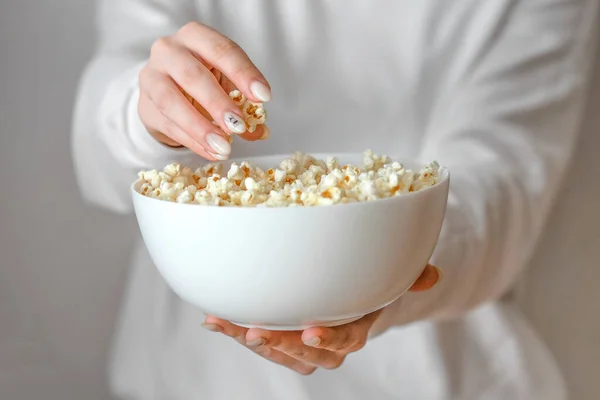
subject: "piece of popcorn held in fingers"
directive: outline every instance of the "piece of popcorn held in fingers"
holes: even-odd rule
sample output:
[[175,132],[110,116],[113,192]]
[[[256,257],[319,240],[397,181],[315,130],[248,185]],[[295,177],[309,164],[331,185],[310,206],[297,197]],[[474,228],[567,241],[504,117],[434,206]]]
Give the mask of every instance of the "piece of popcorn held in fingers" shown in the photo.
[[229,93],[230,97],[237,106],[239,106],[242,111],[243,117],[246,124],[247,131],[251,133],[255,131],[258,125],[263,125],[266,121],[266,111],[264,108],[263,103],[257,103],[249,101],[239,90],[234,90]]

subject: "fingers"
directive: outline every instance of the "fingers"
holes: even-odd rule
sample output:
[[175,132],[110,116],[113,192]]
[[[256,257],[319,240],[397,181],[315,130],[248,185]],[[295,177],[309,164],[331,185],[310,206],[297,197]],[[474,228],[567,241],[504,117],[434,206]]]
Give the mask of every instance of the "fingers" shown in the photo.
[[207,111],[210,116],[216,121],[223,130],[235,134],[240,134],[246,132],[246,126],[238,106],[233,102],[221,86],[213,73],[184,47],[173,39],[165,38],[156,41],[152,48],[152,55],[155,60],[154,67],[166,75],[171,77],[176,83]]
[[346,355],[363,347],[367,340],[369,330],[381,312],[377,311],[362,318],[350,324],[332,328],[323,328],[317,327],[308,329],[303,332],[271,331],[256,328],[250,329],[242,328],[212,316],[207,317],[204,327],[213,331],[222,333],[233,338],[240,343],[265,358],[289,368],[302,374],[312,373],[316,367],[331,369],[339,367],[343,362]]
[[[250,141],[264,140],[268,139],[270,135],[270,131],[266,125],[258,125],[254,132],[247,132],[239,135],[242,139]],[[219,83],[224,89],[226,93],[230,92],[237,89],[234,84],[224,75],[217,71],[216,75],[218,78]]]
[[429,264],[428,264],[418,279],[414,282],[409,291],[413,292],[417,292],[424,291],[430,289],[434,286],[441,280],[442,276],[442,271],[438,268]]
[[308,375],[315,371],[316,367],[307,364],[301,361],[287,355],[277,350],[264,345],[264,343],[254,341],[254,343],[246,340],[248,329],[240,327],[212,316],[208,316],[203,325],[204,328],[215,332],[219,332],[231,337],[239,343],[248,348],[265,359],[283,366],[303,375]]
[[247,132],[239,136],[242,138],[249,141],[265,140],[269,138],[270,134],[269,128],[265,125],[258,125],[255,130],[254,132]]
[[352,323],[332,328],[316,327],[305,330],[302,334],[302,340],[306,345],[332,352],[338,352],[344,354],[354,352],[363,348],[367,341],[369,330],[381,312],[381,310],[370,314]]
[[[336,327],[327,328],[321,327],[309,328],[302,332],[287,332],[269,331],[261,329],[244,329],[213,317],[208,317],[206,323],[214,324],[215,330],[225,333],[263,357],[303,374],[312,373],[316,367],[322,367],[328,369],[334,369],[341,365],[348,354],[362,349],[366,344],[370,330],[383,310],[378,310],[352,323]],[[438,268],[428,264],[411,289],[413,291],[427,290],[435,285],[441,278],[441,272]]]
[[207,316],[203,325],[204,328],[213,331],[222,333],[234,339],[239,343],[245,346],[246,344],[245,336],[248,329],[234,325],[227,321],[211,316]]
[[268,102],[271,98],[271,91],[266,79],[241,48],[234,42],[213,29],[195,22],[186,25],[178,32],[177,36],[181,42],[199,56],[206,62],[225,74],[246,97],[256,102]]
[[331,369],[339,367],[344,360],[344,355],[329,351],[319,349],[305,345],[301,339],[301,332],[296,332],[268,331],[260,329],[250,329],[245,336],[248,343],[257,343],[277,350],[299,361],[315,366]]
[[315,371],[316,367],[307,364],[301,361],[295,359],[279,351],[272,349],[267,346],[260,346],[258,347],[251,348],[254,352],[264,358],[277,364],[281,365],[294,371],[302,375],[309,375]]
[[175,35],[157,40],[152,46],[150,60],[140,74],[140,94],[139,111],[144,125],[157,139],[170,146],[183,145],[212,160],[226,160],[231,152],[231,138],[225,134],[245,134],[241,137],[248,140],[263,140],[269,137],[269,129],[263,126],[249,134],[241,110],[228,96],[230,90],[237,87],[248,99],[258,102],[268,101],[271,97],[270,89],[264,77],[242,49],[229,39],[212,29],[197,23],[189,23]]
[[[163,133],[179,143],[195,151],[200,146],[215,159],[224,160],[228,158],[231,152],[231,148],[228,136],[220,129],[200,114],[185,97],[171,78],[151,68],[144,68],[140,75],[140,88],[141,92],[139,110],[142,121],[148,129],[154,129]],[[153,105],[145,101],[149,99]]]
[[139,105],[139,113],[142,120],[151,134],[161,142],[173,147],[182,146],[186,147],[208,160],[217,161],[217,158],[210,153],[206,151],[204,146],[194,140],[185,132],[174,123],[158,111],[152,102],[145,96],[141,94]]

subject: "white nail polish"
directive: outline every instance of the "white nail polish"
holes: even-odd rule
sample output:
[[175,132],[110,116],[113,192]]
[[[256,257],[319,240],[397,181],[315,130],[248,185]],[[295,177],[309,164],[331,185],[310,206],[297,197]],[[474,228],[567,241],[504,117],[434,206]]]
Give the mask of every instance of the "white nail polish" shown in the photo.
[[208,154],[217,160],[223,161],[228,159],[228,156],[226,156],[210,152],[207,152]]
[[271,91],[266,85],[259,81],[255,81],[250,85],[250,89],[253,95],[257,97],[259,100],[263,102],[267,102],[271,100]]
[[219,135],[215,133],[208,133],[205,137],[206,142],[210,147],[213,151],[212,152],[221,156],[228,157],[231,152],[231,147],[228,140]]
[[246,125],[244,121],[237,115],[231,112],[225,112],[224,118],[225,124],[230,131],[237,134],[241,134],[246,132]]

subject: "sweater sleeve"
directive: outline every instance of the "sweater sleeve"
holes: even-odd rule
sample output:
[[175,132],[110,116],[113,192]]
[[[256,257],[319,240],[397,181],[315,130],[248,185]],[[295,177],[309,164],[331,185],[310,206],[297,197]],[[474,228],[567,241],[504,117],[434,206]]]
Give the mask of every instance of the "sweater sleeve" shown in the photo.
[[498,299],[507,291],[531,256],[570,159],[578,133],[588,81],[597,41],[598,5],[596,1],[529,1],[520,2],[506,19],[505,26],[478,51],[472,52],[478,56],[460,64],[465,66],[460,76],[440,98],[434,109],[421,156],[423,161],[435,159],[450,169],[451,179],[448,208],[440,237],[431,262],[443,270],[443,280],[428,292],[408,293],[386,309],[373,329],[374,334],[392,326],[429,318],[449,318],[457,316],[483,303]]
[[131,211],[129,187],[139,169],[160,167],[175,159],[184,162],[196,157],[186,149],[177,149],[164,146],[153,138],[142,125],[137,112],[137,102],[139,97],[138,74],[147,60],[152,43],[159,37],[171,35],[196,16],[196,10],[192,0],[101,0],[99,4],[97,25],[99,42],[93,59],[87,67],[81,80],[75,107],[72,134],[72,150],[78,182],[86,200],[116,212],[125,213]]

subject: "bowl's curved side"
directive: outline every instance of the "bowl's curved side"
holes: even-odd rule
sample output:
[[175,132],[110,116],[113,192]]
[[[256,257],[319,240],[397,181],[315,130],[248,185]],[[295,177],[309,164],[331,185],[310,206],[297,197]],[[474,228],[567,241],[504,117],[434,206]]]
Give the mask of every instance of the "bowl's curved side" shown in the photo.
[[416,196],[402,196],[384,201],[326,207],[265,209],[245,209],[190,206],[155,200],[138,194],[132,185],[134,206],[143,239],[155,264],[166,281],[179,296],[208,313],[247,325],[262,326],[294,327],[315,325],[359,316],[382,307],[394,300],[412,284],[431,257],[441,229],[447,200],[449,181],[445,180]]

